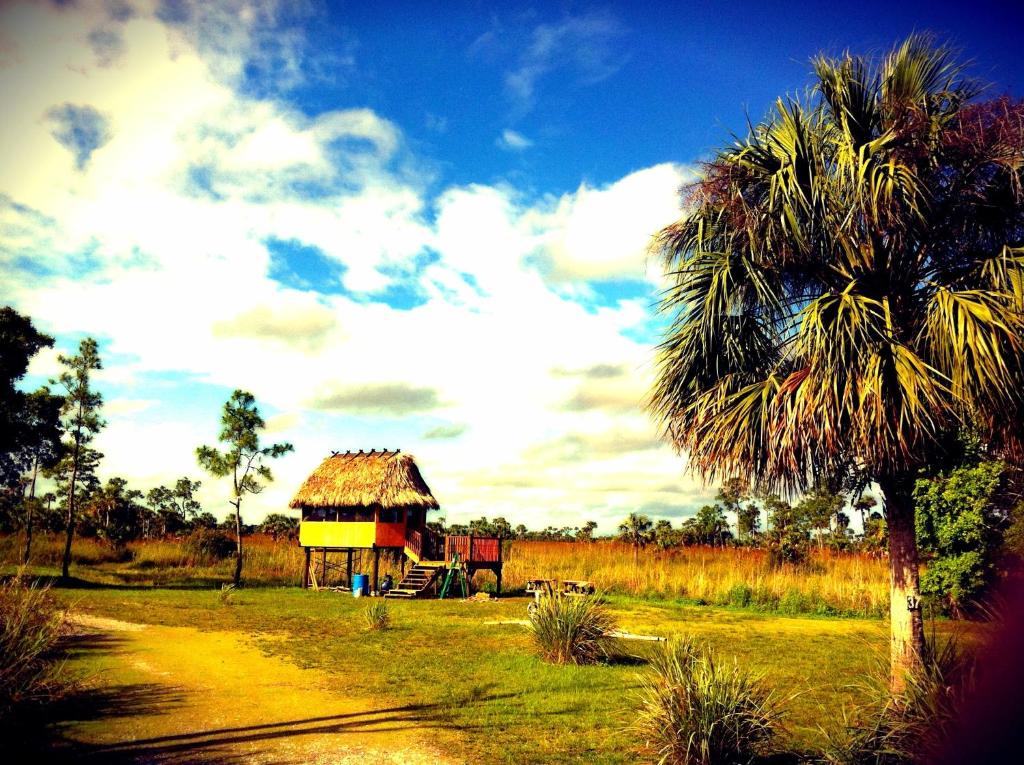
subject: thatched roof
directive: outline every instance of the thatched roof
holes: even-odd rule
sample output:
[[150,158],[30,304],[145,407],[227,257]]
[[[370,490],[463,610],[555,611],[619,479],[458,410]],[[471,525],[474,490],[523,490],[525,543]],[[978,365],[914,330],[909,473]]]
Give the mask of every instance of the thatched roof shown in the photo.
[[385,508],[418,507],[436,510],[439,506],[421,475],[412,456],[395,451],[354,452],[335,453],[325,459],[303,484],[290,503],[290,508],[332,508],[381,506]]

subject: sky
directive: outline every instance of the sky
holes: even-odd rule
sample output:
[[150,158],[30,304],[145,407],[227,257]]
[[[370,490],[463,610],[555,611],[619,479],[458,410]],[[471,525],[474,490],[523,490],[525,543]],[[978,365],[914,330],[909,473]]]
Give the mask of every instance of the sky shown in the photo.
[[679,522],[717,493],[686,471],[686,459],[664,444],[642,405],[654,379],[654,350],[666,322],[655,309],[664,276],[646,251],[652,235],[681,215],[679,189],[694,178],[702,161],[767,114],[776,97],[806,92],[811,57],[820,52],[879,53],[913,31],[929,31],[961,48],[991,95],[1024,95],[1019,39],[1024,13],[1013,3],[571,3],[397,2],[387,3],[111,1],[0,4],[0,301],[28,315],[58,342],[34,360],[24,386],[34,388],[59,372],[58,354],[72,352],[85,335],[97,338],[105,366],[96,383],[105,398],[101,477],[122,476],[142,491],[185,475],[203,480],[203,504],[218,516],[227,512],[228,482],[201,475],[194,448],[216,442],[222,406],[235,388],[252,391],[267,422],[265,441],[290,441],[295,451],[272,465],[276,480],[243,507],[247,522],[283,510],[303,479],[333,450],[384,448],[413,453],[449,522],[497,516],[535,528],[597,522],[606,533],[631,511]]

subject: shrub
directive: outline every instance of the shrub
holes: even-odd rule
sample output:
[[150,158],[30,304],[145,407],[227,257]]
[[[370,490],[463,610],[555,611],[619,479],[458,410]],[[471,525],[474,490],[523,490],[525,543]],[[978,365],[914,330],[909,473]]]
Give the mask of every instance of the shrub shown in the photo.
[[530,615],[530,627],[534,642],[542,658],[556,664],[591,664],[608,658],[613,638],[611,634],[615,628],[614,620],[597,596],[575,597],[557,594],[541,598]]
[[709,648],[698,646],[689,639],[665,643],[653,656],[649,673],[641,677],[640,708],[637,722],[633,727],[643,738],[643,751],[661,765],[713,765],[748,762],[763,752],[779,731],[782,716],[781,707],[761,678],[742,669],[734,660],[732,664],[720,663]]
[[747,607],[751,604],[754,594],[752,588],[744,584],[736,584],[728,592],[726,598],[726,603],[731,606],[742,607]]
[[792,615],[804,613],[810,611],[810,602],[808,594],[794,588],[787,591],[779,600],[778,609],[780,613]]
[[60,667],[52,661],[52,654],[64,631],[65,616],[46,588],[24,585],[19,575],[0,585],[0,719],[5,719],[14,707],[27,703],[44,702],[58,696],[63,689]]
[[218,529],[197,528],[185,539],[185,549],[189,555],[199,559],[218,561],[223,560],[234,554],[236,547],[235,540],[225,531]]
[[998,512],[996,499],[999,494],[1005,468],[1001,462],[984,462],[979,464],[957,468],[948,473],[917,481],[914,491],[916,534],[921,552],[931,558],[921,578],[921,590],[923,594],[945,604],[950,615],[959,616],[978,600],[995,575],[997,553],[1001,538],[999,529],[1003,521]]
[[802,566],[808,562],[809,556],[809,548],[806,540],[795,534],[783,533],[777,538],[770,541],[767,548],[768,554],[768,563],[770,568],[775,569],[781,568],[785,565]]
[[933,634],[926,641],[923,670],[909,677],[905,693],[891,698],[887,691],[887,676],[882,671],[873,691],[875,697],[884,701],[856,710],[855,717],[866,722],[852,723],[848,722],[840,732],[827,734],[827,745],[821,761],[830,765],[908,765],[919,762],[930,762],[933,749],[955,720],[959,702],[970,688],[973,677],[972,663],[959,649],[954,640],[949,640],[940,649]]
[[368,630],[382,631],[389,629],[392,623],[390,608],[384,600],[376,600],[368,605],[364,611],[364,619]]

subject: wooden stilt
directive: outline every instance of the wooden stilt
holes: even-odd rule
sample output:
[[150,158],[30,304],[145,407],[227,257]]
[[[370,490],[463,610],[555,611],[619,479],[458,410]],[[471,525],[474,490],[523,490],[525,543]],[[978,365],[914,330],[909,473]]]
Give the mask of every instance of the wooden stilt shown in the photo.
[[326,561],[327,557],[326,547],[321,549],[320,586],[327,586],[327,565]]
[[310,576],[311,554],[311,548],[307,547],[305,548],[305,564],[303,572],[303,588],[307,590],[310,586]]
[[347,587],[351,590],[352,586],[353,564],[353,551],[351,548],[347,550]]
[[499,596],[501,595],[502,581],[502,568],[499,564],[499,566],[496,570],[496,595]]
[[374,554],[372,586],[375,595],[379,590],[379,570],[380,548],[374,546],[373,550]]

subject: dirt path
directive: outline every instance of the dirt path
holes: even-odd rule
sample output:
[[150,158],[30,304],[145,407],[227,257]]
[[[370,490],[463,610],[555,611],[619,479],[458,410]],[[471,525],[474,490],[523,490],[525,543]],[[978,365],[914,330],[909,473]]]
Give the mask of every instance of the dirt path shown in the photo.
[[432,725],[429,709],[387,707],[367,699],[348,698],[331,690],[328,676],[261,653],[239,632],[203,632],[190,628],[131,624],[79,614],[73,618],[81,638],[71,667],[87,671],[89,714],[64,726],[62,732],[72,748],[96,762],[167,763],[317,763],[388,763],[454,763],[431,748],[428,742]]

